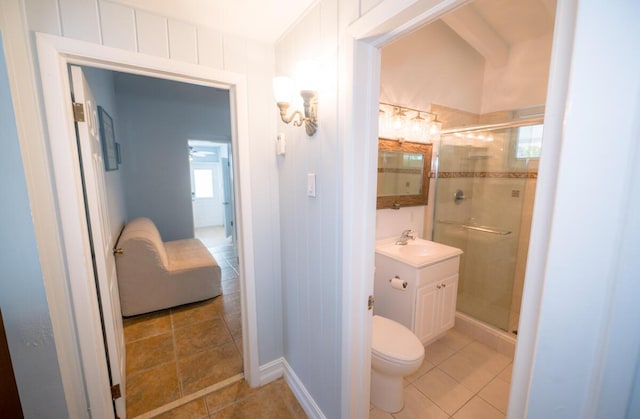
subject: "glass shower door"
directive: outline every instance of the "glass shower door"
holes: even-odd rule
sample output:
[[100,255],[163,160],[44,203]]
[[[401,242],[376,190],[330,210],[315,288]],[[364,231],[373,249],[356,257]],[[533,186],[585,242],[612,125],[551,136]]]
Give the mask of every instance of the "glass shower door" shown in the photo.
[[461,258],[457,305],[457,310],[505,331],[516,331],[519,314],[535,184],[537,160],[517,157],[517,139],[520,132],[518,127],[478,132],[459,132],[442,135],[439,152],[439,161],[434,220],[434,241],[460,248],[464,253]]

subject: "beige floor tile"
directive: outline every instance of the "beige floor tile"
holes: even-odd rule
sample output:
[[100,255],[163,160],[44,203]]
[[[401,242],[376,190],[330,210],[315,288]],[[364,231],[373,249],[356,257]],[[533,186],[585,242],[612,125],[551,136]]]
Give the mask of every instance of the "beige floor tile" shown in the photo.
[[231,294],[240,292],[240,284],[236,281],[223,281],[222,284],[222,292],[225,294]]
[[251,398],[249,398],[230,405],[209,415],[209,419],[250,419],[259,418],[263,411],[262,406],[259,400]]
[[210,394],[204,397],[210,413],[214,412],[223,408],[230,404],[244,399],[256,392],[260,388],[253,388],[249,387],[245,380],[241,380]]
[[175,357],[173,342],[173,337],[171,333],[165,333],[160,335],[150,337],[132,342],[126,345],[126,369],[127,375],[134,373],[168,362],[174,361]]
[[391,414],[384,411],[376,407],[374,407],[369,413],[369,418],[372,419],[393,419],[393,417]]
[[461,349],[472,342],[473,342],[473,339],[454,329],[450,329],[439,341],[444,344],[448,346],[455,351],[457,351]]
[[497,375],[490,372],[483,367],[484,364],[475,362],[459,352],[441,363],[438,367],[474,393],[476,393],[491,381]]
[[508,406],[510,388],[510,384],[500,378],[495,378],[485,387],[478,393],[480,397],[505,414],[507,410]]
[[472,399],[461,409],[453,416],[453,419],[505,419],[505,415],[477,396]]
[[224,315],[224,319],[231,334],[233,335],[234,339],[241,338],[242,334],[242,322],[241,313],[230,313]]
[[240,332],[240,335],[236,337],[235,335],[233,338],[233,340],[242,358],[243,354],[243,347],[242,336]]
[[405,404],[403,409],[399,412],[392,415],[397,419],[445,419],[449,418],[449,415],[439,408],[435,403],[430,400],[414,386],[410,385],[404,389]]
[[220,317],[222,314],[222,296],[217,297],[201,302],[184,305],[176,308],[171,309],[171,316],[174,330],[184,327],[191,324]]
[[229,378],[243,371],[242,360],[234,343],[232,342],[221,346],[203,351],[189,357],[183,358],[178,360],[178,372],[183,394],[186,395]]
[[405,376],[405,379],[407,383],[411,383],[435,367],[435,365],[425,359],[422,363],[419,369],[411,375]]
[[437,365],[448,358],[455,353],[455,351],[440,341],[436,341],[425,347],[425,359],[435,365]]
[[502,372],[498,375],[498,377],[510,383],[511,381],[513,365],[511,362],[507,367],[504,368]]
[[474,365],[478,366],[496,375],[500,373],[512,360],[508,357],[497,352],[487,346],[477,342],[473,342],[462,349],[459,353],[460,354],[466,357],[474,363]]
[[472,392],[442,371],[438,368],[435,368],[430,371],[414,382],[416,388],[434,402],[448,414],[453,414],[473,396]]
[[302,410],[296,400],[293,406],[289,397],[287,397],[281,383],[276,382],[268,385],[252,393],[245,398],[220,409],[214,412],[210,412],[210,418],[252,418],[270,418],[297,419],[308,418]]
[[234,293],[230,294],[226,294],[222,296],[222,303],[224,314],[237,314],[241,312],[240,293]]
[[178,358],[183,358],[209,348],[220,346],[232,342],[232,337],[228,330],[224,320],[221,318],[215,318],[186,326],[175,331],[176,350]]
[[171,327],[170,310],[163,310],[161,311],[155,312],[127,318],[123,319],[124,334],[126,343],[153,336],[169,332],[171,331]]
[[200,398],[193,401],[178,407],[167,412],[156,416],[155,415],[154,419],[197,419],[208,418],[208,413],[204,399],[205,398]]
[[132,417],[154,409],[176,400],[180,397],[180,392],[175,363],[172,362],[154,367],[137,374],[127,375],[126,400],[127,417]]
[[294,418],[306,418],[308,417],[300,404],[284,379],[281,378],[270,384],[278,391],[278,395],[276,396],[282,399],[290,412],[292,413]]

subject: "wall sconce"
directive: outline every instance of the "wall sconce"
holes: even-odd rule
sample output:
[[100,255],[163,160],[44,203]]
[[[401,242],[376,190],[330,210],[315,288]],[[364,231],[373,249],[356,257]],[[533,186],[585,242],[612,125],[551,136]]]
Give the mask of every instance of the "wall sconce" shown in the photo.
[[298,73],[297,82],[303,102],[304,114],[296,109],[291,115],[287,116],[287,112],[292,100],[294,90],[294,83],[292,79],[288,77],[281,76],[273,78],[273,86],[276,102],[279,109],[281,118],[284,123],[288,124],[292,122],[294,126],[300,126],[305,125],[305,129],[308,136],[312,136],[316,133],[318,125],[317,114],[317,107],[318,103],[317,96],[317,63],[310,61],[303,61],[298,64]]

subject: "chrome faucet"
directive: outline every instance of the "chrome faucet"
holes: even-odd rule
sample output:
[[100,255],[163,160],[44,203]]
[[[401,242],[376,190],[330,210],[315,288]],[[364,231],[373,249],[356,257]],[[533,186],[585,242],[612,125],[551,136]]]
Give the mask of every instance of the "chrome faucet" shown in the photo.
[[410,229],[409,229],[402,231],[401,237],[394,243],[397,245],[407,245],[409,239],[414,240],[416,239],[416,232]]

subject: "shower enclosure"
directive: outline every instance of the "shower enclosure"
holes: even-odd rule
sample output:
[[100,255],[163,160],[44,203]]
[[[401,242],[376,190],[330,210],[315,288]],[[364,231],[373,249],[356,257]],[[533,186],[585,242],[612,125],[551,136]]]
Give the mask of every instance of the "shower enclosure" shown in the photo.
[[436,194],[432,240],[462,249],[463,253],[460,266],[457,310],[505,331],[516,333],[518,324],[536,183],[542,126],[542,118],[531,118],[509,123],[442,131],[436,174]]

